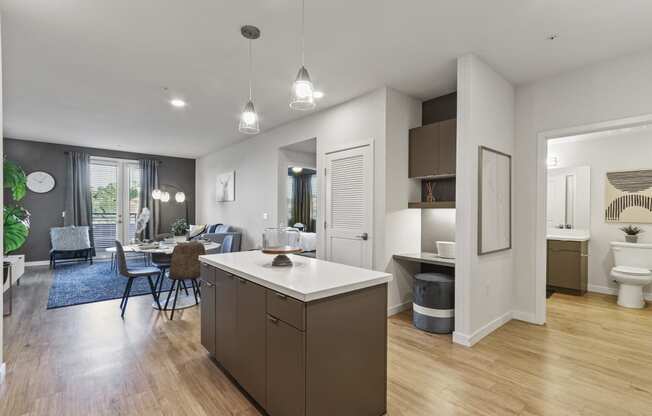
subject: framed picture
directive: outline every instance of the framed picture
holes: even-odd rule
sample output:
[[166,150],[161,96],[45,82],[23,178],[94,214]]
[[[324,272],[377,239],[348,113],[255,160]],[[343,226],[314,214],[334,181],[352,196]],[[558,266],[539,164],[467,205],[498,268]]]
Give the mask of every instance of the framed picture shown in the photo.
[[606,172],[605,189],[605,222],[610,223],[652,223],[652,169],[610,172]]
[[478,212],[478,255],[482,255],[511,249],[512,245],[511,226],[511,156],[484,146],[479,146],[479,156],[478,171],[479,175]]
[[231,202],[235,200],[235,171],[228,172],[217,175],[216,184],[216,202]]

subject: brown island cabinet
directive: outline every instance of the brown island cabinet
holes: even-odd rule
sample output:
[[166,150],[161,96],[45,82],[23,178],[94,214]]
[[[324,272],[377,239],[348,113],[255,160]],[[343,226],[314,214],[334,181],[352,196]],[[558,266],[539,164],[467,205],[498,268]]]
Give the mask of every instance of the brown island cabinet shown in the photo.
[[201,256],[201,343],[213,358],[267,414],[272,416],[323,415],[379,416],[386,414],[387,364],[387,283],[392,279],[389,274],[298,256],[291,256],[295,266],[280,268],[271,266],[272,257],[257,251],[249,251]]

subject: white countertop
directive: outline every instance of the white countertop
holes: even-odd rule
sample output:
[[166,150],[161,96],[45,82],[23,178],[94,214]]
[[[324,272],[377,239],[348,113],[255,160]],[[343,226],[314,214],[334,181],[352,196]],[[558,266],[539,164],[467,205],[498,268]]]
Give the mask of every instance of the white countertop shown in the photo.
[[434,253],[424,252],[419,253],[397,254],[396,253],[393,257],[397,259],[411,261],[433,264],[440,265],[455,267],[455,259],[441,257]]
[[278,292],[305,302],[328,297],[386,283],[392,280],[392,274],[349,266],[317,259],[294,255],[289,256],[294,263],[293,267],[275,267],[271,265],[274,256],[265,254],[260,251],[244,251],[200,256],[200,261],[219,268]]
[[573,241],[586,241],[590,240],[590,234],[589,230],[583,229],[563,229],[551,228],[547,230],[547,240]]

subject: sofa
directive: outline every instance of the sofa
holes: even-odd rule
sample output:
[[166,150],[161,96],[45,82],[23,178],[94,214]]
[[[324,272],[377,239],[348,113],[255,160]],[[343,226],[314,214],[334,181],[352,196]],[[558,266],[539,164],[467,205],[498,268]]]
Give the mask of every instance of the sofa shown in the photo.
[[203,226],[191,226],[189,240],[198,239],[203,239],[222,244],[219,250],[219,253],[235,252],[240,251],[241,247],[242,234],[232,226],[225,224],[209,224],[204,226],[203,231],[198,228]]

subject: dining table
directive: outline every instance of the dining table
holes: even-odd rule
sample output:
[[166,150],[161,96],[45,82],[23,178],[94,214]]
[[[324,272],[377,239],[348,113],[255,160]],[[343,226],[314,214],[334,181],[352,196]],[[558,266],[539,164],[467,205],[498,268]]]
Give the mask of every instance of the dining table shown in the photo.
[[[155,243],[141,243],[125,245],[123,247],[124,253],[139,253],[143,254],[149,258],[153,254],[172,256],[175,246],[179,243],[170,241],[162,241]],[[176,302],[176,309],[183,309],[195,306],[197,302],[193,294],[187,291],[184,285],[184,290],[179,292],[179,297]],[[200,241],[204,246],[206,254],[216,254],[222,244],[210,241]],[[112,263],[111,268],[117,271],[117,266],[116,247],[110,247],[105,251],[112,253]],[[170,294],[169,306],[173,305],[175,296],[174,294]],[[152,303],[153,309],[160,309],[156,302]],[[165,310],[163,304],[165,302],[161,302],[161,309]],[[161,277],[165,280],[165,275]]]

